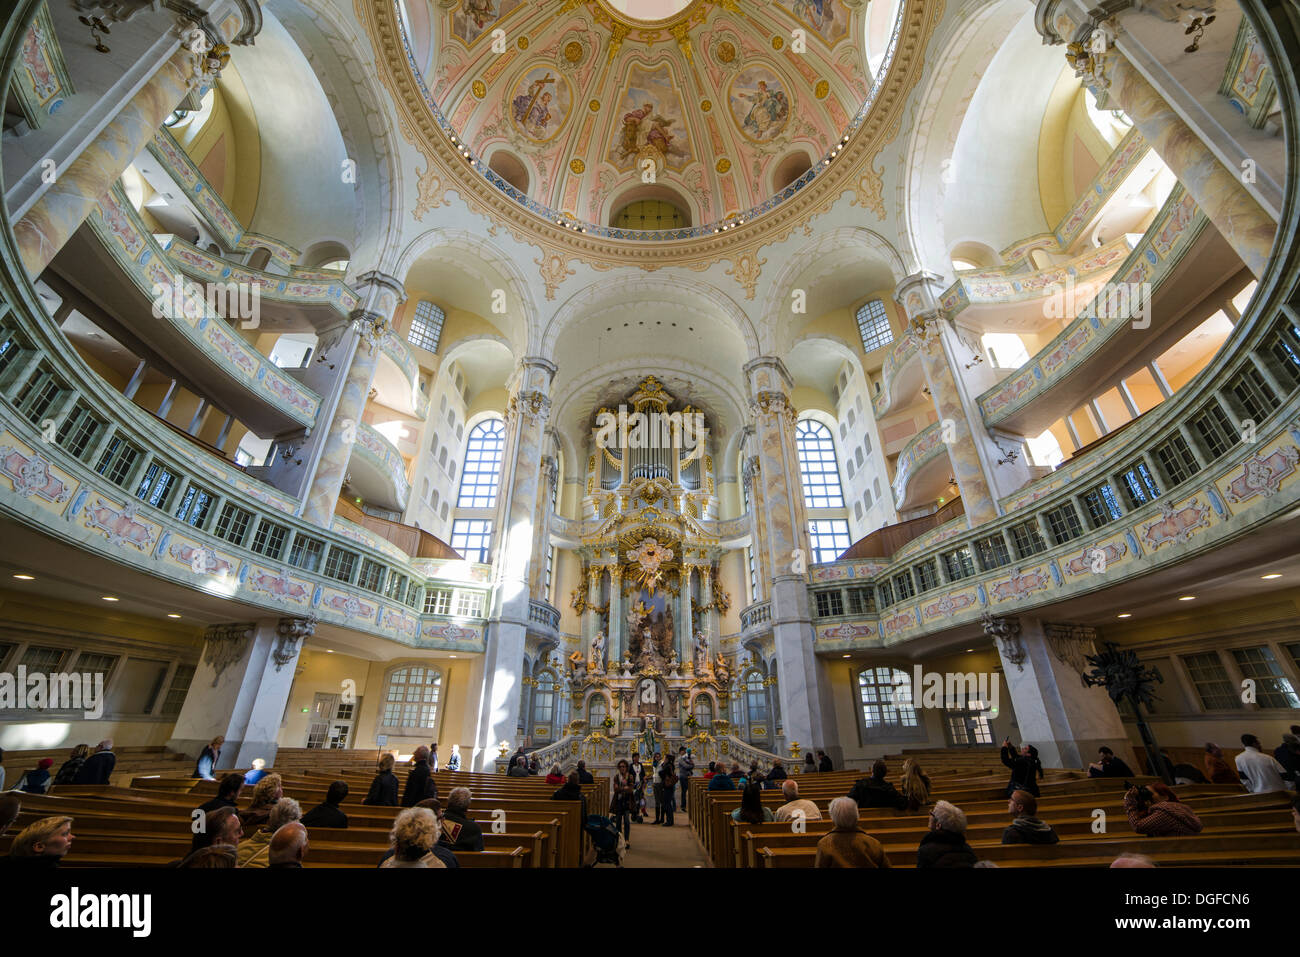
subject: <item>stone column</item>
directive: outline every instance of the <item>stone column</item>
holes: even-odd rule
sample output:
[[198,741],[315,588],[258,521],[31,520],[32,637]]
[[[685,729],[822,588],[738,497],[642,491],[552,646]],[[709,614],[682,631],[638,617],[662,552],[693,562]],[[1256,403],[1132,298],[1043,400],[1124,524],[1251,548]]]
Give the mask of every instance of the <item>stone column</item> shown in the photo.
[[13,230],[24,268],[33,279],[43,271],[90,214],[99,199],[106,194],[187,95],[212,78],[208,60],[182,44],[65,170],[58,170],[56,180],[14,226]]
[[601,581],[604,573],[604,568],[592,566],[587,569],[587,594],[586,598],[587,606],[582,619],[582,637],[583,643],[582,652],[584,659],[589,658],[591,642],[599,630],[600,616],[594,609],[599,603]]
[[962,387],[954,370],[950,340],[957,336],[949,321],[941,315],[938,304],[941,277],[934,273],[922,272],[908,277],[899,284],[895,296],[920,340],[920,355],[926,380],[940,425],[969,526],[973,527],[997,518],[1000,514],[991,464],[987,461],[989,439],[975,403]]
[[302,643],[314,633],[316,618],[265,619],[254,623],[217,625],[207,628],[203,653],[167,747],[194,757],[218,734],[226,738],[220,762],[222,768],[247,768],[255,757],[273,764],[278,746],[277,740]]
[[1019,742],[1037,746],[1044,767],[1084,768],[1097,759],[1097,748],[1106,744],[1138,772],[1134,751],[1119,713],[1104,689],[1084,687],[1081,677],[1086,667],[1082,657],[1093,652],[1093,643],[1080,635],[1078,629],[1066,629],[1029,618],[995,618],[987,614],[984,619],[985,633],[995,639],[1002,661],[1006,687],[1000,693],[1010,693],[1019,729]]
[[[536,501],[532,547],[529,575],[530,594],[539,601],[549,602],[549,597],[546,593],[546,566],[550,543],[549,527],[552,510],[553,491],[558,480],[558,464],[554,455],[545,455],[542,465],[542,481]],[[547,436],[548,443],[554,440]]]
[[622,568],[618,564],[609,568],[610,588],[607,620],[608,624],[607,643],[609,665],[612,671],[615,664],[621,661],[627,646],[628,636],[623,633],[624,617],[621,605],[622,577]]
[[1112,19],[1095,27],[1086,26],[1070,45],[1067,58],[1098,99],[1099,107],[1121,108],[1255,277],[1262,277],[1266,269],[1277,225],[1232,170],[1227,169],[1178,113],[1145,78],[1122,51],[1107,41],[1108,48],[1098,55],[1089,48],[1095,42],[1100,46],[1099,32],[1113,39],[1117,27]]
[[[397,278],[372,270],[359,278],[358,290],[365,305],[352,313],[353,328],[359,338],[333,413],[313,477],[305,497],[302,516],[305,520],[326,528],[330,526],[347,471],[352,450],[368,398],[381,349],[380,344],[398,307],[405,297],[404,287]],[[323,415],[317,427],[325,427]]]
[[702,565],[697,567],[701,582],[701,628],[708,637],[711,648],[718,649],[718,630],[715,626],[715,617],[712,606],[713,596],[711,568],[707,565]]
[[506,436],[493,536],[497,550],[495,577],[499,584],[496,614],[488,624],[477,738],[477,770],[492,770],[498,742],[513,740],[518,725],[519,691],[528,622],[529,576],[538,498],[542,493],[542,465],[544,432],[550,410],[549,391],[557,366],[540,356],[523,358],[512,382],[512,392],[505,418]]
[[[842,757],[836,736],[832,697],[812,645],[812,627],[805,568],[811,559],[803,494],[795,441],[796,411],[788,398],[794,382],[779,357],[759,357],[743,367],[749,384],[759,464],[754,473],[756,488],[761,488],[762,520],[766,527],[766,565],[771,571],[770,595],[775,655],[782,678],[779,686],[786,741],[802,750],[821,747],[839,764]],[[713,642],[710,653],[716,655],[718,646]]]

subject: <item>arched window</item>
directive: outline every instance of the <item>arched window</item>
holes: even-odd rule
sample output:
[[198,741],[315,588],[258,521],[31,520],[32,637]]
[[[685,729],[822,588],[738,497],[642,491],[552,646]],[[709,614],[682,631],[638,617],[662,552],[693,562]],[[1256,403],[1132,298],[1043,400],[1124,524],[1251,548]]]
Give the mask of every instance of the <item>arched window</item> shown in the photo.
[[535,689],[533,699],[533,724],[547,726],[551,725],[554,715],[556,675],[549,671],[543,671],[537,677],[538,684]]
[[693,705],[693,714],[700,729],[712,729],[714,711],[712,699],[706,694],[698,694],[694,700]]
[[856,315],[864,352],[870,352],[893,342],[893,332],[882,299],[872,299],[859,308]]
[[483,421],[474,427],[469,434],[457,505],[458,508],[493,508],[495,505],[503,456],[505,431],[503,420],[494,418]]
[[608,704],[603,694],[598,692],[592,695],[588,700],[587,725],[589,729],[597,729],[608,715]]
[[757,726],[765,726],[768,720],[768,709],[767,694],[761,672],[751,671],[746,679],[745,686],[746,710],[748,722],[751,729]]
[[832,433],[826,426],[812,419],[805,419],[798,422],[796,430],[798,457],[802,478],[805,503],[809,508],[843,508],[844,506]]
[[399,667],[389,674],[384,696],[383,727],[403,729],[431,729],[436,727],[437,715],[441,691],[442,673],[435,668],[418,665]]
[[895,729],[917,727],[918,721],[913,702],[910,674],[901,670],[888,667],[865,668],[858,674],[858,688],[865,729]]
[[417,303],[408,333],[408,342],[435,354],[438,349],[445,315],[442,309],[433,303],[426,300],[422,300]]

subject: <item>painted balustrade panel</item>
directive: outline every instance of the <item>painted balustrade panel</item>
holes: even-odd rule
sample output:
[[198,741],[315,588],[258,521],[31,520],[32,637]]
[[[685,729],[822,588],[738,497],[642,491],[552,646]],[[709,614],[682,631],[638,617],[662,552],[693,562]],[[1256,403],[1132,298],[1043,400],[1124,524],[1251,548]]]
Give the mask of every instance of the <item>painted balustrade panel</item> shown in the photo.
[[899,454],[896,465],[896,474],[892,484],[896,503],[902,503],[905,499],[908,479],[922,466],[947,451],[947,445],[943,442],[942,422],[935,422],[920,432],[910,440]]
[[993,425],[1043,396],[1046,391],[1085,362],[1113,338],[1133,328],[1129,310],[1113,308],[1114,304],[1133,300],[1131,296],[1154,294],[1208,223],[1189,195],[1176,186],[1150,228],[1106,286],[1083,307],[1079,316],[1022,368],[979,397],[978,402],[986,422]]
[[188,276],[209,282],[235,283],[251,287],[256,286],[261,299],[297,306],[314,304],[334,307],[340,317],[347,317],[360,303],[359,295],[337,279],[311,279],[292,276],[287,277],[231,263],[222,258],[206,252],[183,240],[172,236],[163,248],[175,265]]
[[411,559],[404,551],[383,537],[336,514],[332,519],[331,530],[339,535],[383,553],[401,562],[406,562]]
[[238,252],[247,253],[260,249],[266,250],[269,255],[267,267],[274,271],[292,272],[294,268],[293,264],[297,262],[301,255],[299,250],[279,240],[257,233],[245,231],[238,247]]
[[214,191],[180,144],[164,129],[157,132],[148,147],[149,152],[180,187],[203,216],[212,230],[227,248],[233,249],[238,247],[243,236],[243,226],[218,194]]
[[877,418],[883,416],[893,404],[894,398],[892,391],[893,382],[901,373],[906,365],[918,356],[921,343],[920,338],[909,329],[902,338],[893,346],[882,367],[882,379],[880,391],[872,395],[873,410]]
[[812,565],[808,571],[808,579],[812,584],[840,581],[869,581],[888,565],[887,561],[871,560],[858,560]]
[[184,280],[172,266],[172,262],[142,223],[118,186],[99,201],[86,221],[120,267],[157,306],[161,321],[168,321],[213,362],[252,393],[282,409],[304,425],[314,424],[320,404],[319,395],[287,375],[243,340],[202,300],[185,294]]
[[404,507],[408,499],[410,488],[406,473],[406,464],[397,448],[381,433],[366,423],[360,423],[357,429],[352,454],[358,456],[386,475],[393,486],[397,500]]
[[419,389],[420,371],[418,362],[404,340],[388,329],[381,340],[381,350],[401,371],[408,384],[410,391],[409,396],[412,408],[422,420],[426,418],[430,397]]

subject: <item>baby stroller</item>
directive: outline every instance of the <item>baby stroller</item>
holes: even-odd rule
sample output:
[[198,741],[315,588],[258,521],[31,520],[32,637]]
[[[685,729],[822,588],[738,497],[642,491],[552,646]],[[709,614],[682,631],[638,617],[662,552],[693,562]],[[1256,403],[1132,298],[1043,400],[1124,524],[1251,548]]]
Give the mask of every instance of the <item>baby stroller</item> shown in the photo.
[[625,850],[625,841],[611,818],[597,815],[589,815],[586,820],[585,831],[590,838],[595,852],[595,860],[590,866],[601,864],[613,864],[618,867],[622,867]]

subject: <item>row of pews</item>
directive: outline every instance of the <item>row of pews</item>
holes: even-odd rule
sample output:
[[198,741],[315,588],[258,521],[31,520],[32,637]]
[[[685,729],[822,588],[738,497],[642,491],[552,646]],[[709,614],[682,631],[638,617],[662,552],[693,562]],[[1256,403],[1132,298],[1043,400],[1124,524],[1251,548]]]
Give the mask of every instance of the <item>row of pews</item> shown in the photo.
[[[217,784],[172,774],[146,774],[104,786],[59,786],[46,795],[22,794],[22,814],[0,841],[0,854],[7,853],[14,834],[41,817],[64,814],[73,817],[74,843],[63,867],[162,867],[185,856],[191,847],[191,810],[216,795]],[[484,852],[455,852],[462,867],[546,868],[580,866],[585,848],[581,802],[551,800],[556,787],[537,777],[511,778],[493,774],[439,771],[435,777],[444,808],[452,787],[468,787],[473,794],[469,816],[483,827]],[[323,801],[330,782],[341,779],[349,783],[349,796],[342,806],[350,821],[347,829],[310,828],[307,867],[375,867],[389,845],[389,833],[400,808],[361,805],[375,772],[376,752],[312,751],[302,760],[277,761],[276,772],[282,775],[284,795],[298,800],[304,813]],[[583,787],[588,809],[602,814],[610,801],[608,780]],[[246,787],[237,801],[241,809],[251,802],[252,788]],[[403,786],[407,769],[400,765],[394,770]]]
[[[947,800],[964,810],[968,821],[967,840],[980,858],[1002,867],[1107,866],[1122,852],[1136,852],[1152,857],[1160,866],[1295,865],[1300,862],[1300,840],[1289,809],[1294,796],[1286,791],[1250,795],[1237,785],[1185,785],[1175,790],[1205,823],[1202,833],[1189,837],[1149,837],[1133,833],[1122,806],[1123,780],[1090,778],[1080,771],[1048,770],[1041,783],[1038,816],[1056,829],[1061,843],[1043,846],[1001,845],[1002,830],[1010,823],[1005,788],[1008,777],[995,752],[928,752],[885,757],[891,782],[898,785],[905,756],[916,757],[931,780],[931,801]],[[730,816],[740,805],[741,791],[708,791],[702,778],[693,778],[687,806],[691,823],[714,867],[759,868],[813,867],[818,840],[831,830],[828,809],[831,799],[847,795],[854,782],[867,772],[854,770],[798,776],[800,798],[812,800],[823,813],[822,821],[807,821],[803,832],[797,834],[790,823],[737,824]],[[917,847],[928,829],[928,808],[912,813],[883,809],[860,809],[859,826],[882,843],[893,867],[915,867]],[[774,811],[785,801],[780,790],[763,791],[763,803]],[[1098,830],[1099,811],[1104,812],[1104,830]],[[1131,783],[1150,782],[1152,777],[1135,777]]]

